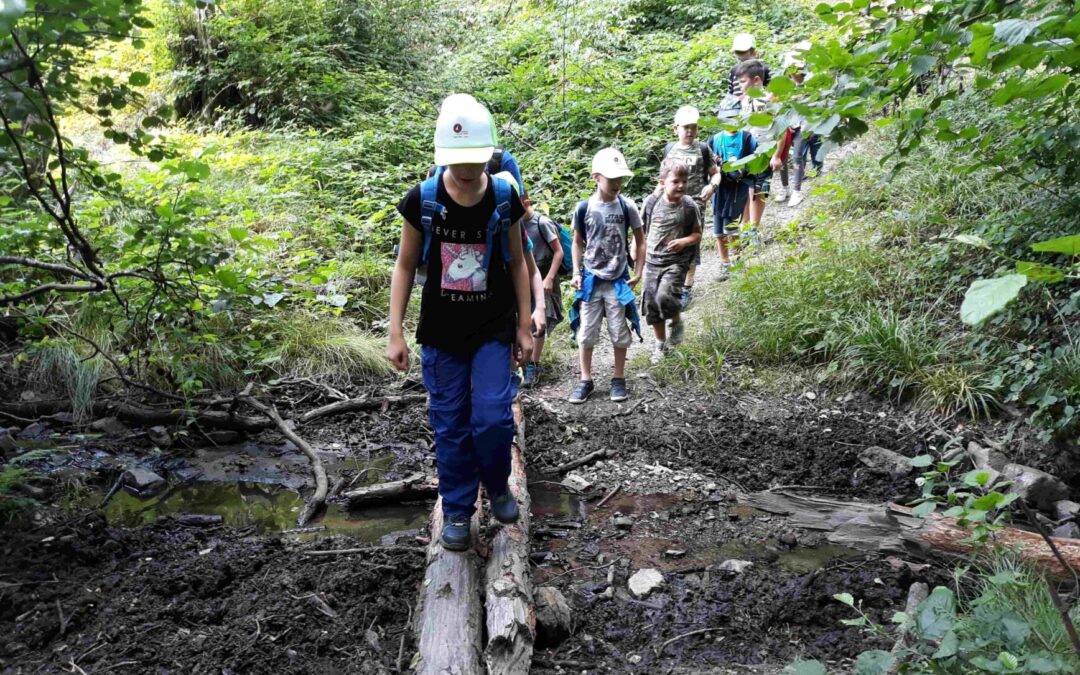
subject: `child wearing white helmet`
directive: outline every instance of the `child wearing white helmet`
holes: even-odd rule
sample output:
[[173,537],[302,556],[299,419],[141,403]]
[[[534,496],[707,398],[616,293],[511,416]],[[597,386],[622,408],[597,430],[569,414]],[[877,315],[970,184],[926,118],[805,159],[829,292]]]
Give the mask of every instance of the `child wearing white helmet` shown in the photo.
[[526,210],[508,181],[491,176],[485,169],[498,142],[489,112],[468,95],[453,95],[443,103],[434,132],[436,174],[410,190],[396,207],[404,219],[400,239],[400,251],[391,281],[389,360],[399,370],[409,369],[409,349],[404,337],[403,323],[418,263],[428,263],[415,339],[421,346],[422,379],[429,394],[429,419],[434,432],[443,522],[440,541],[447,550],[466,550],[472,543],[471,522],[480,483],[485,485],[496,520],[512,523],[519,515],[516,497],[507,489],[513,436],[511,363],[524,361],[532,349],[529,284],[523,252],[520,222]]

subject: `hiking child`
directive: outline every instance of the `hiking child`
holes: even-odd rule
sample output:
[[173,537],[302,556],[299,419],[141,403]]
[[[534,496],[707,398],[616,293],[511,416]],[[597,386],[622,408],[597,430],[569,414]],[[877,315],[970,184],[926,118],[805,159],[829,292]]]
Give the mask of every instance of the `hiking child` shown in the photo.
[[[743,216],[755,180],[743,168],[724,169],[725,164],[751,156],[756,149],[756,141],[751,133],[743,129],[731,131],[725,129],[713,136],[709,143],[719,169],[713,176],[711,181],[715,189],[713,196],[713,233],[716,240],[717,252],[725,272],[732,266],[728,248],[731,237],[738,234],[738,223]],[[738,120],[741,112],[739,99],[729,94],[721,103],[717,114],[721,122],[733,123]]]
[[[716,169],[712,152],[707,144],[698,141],[698,123],[701,115],[695,106],[682,106],[676,111],[673,128],[678,141],[668,143],[665,147],[662,160],[674,159],[685,164],[689,168],[685,193],[694,200],[704,215],[705,209],[705,201],[712,195],[714,188],[710,181]],[[700,246],[694,246],[692,253],[690,266],[687,272],[683,293],[680,299],[680,305],[684,310],[689,304],[697,268],[701,260]],[[653,192],[659,196],[660,189]]]
[[[546,334],[547,310],[545,300],[544,284],[539,265],[534,255],[535,251],[535,245],[533,240],[529,235],[523,221],[521,230],[523,251],[529,282],[532,311],[531,318],[535,348],[535,338]],[[505,170],[491,175],[507,181],[521,198],[528,212],[527,200],[520,186],[519,178],[514,176],[510,171]],[[520,381],[517,371],[513,374],[515,391]],[[486,169],[491,172],[491,161]]]
[[[749,33],[739,33],[733,38],[732,51],[736,58],[736,62],[729,70],[727,94],[741,97],[746,90],[739,81],[736,71],[741,63],[751,60],[761,59],[756,49],[756,42],[754,36]],[[771,79],[769,68],[765,64],[762,79],[764,85],[768,85]]]
[[[546,322],[545,330],[534,332],[534,343],[531,357],[525,367],[523,386],[534,387],[539,384],[540,374],[540,362],[547,337],[563,319],[563,312],[561,291],[558,277],[563,267],[564,254],[560,237],[560,227],[549,218],[535,210],[527,196],[524,202],[526,212],[523,228],[534,245],[533,256],[542,278],[542,302],[544,307]],[[539,309],[535,308],[534,316]]]
[[[814,133],[805,119],[800,119],[799,127],[792,127],[792,158],[793,168],[789,206],[798,206],[804,198],[801,188],[806,175],[806,169],[808,156],[819,173],[823,164],[817,156],[822,144],[820,136]],[[806,78],[805,62],[800,58],[801,53],[811,48],[810,42],[802,42],[795,45],[796,50],[785,55],[784,62],[785,72],[798,86],[802,86]]]
[[[611,401],[622,401],[628,398],[625,377],[626,352],[632,341],[631,328],[640,335],[639,318],[635,304],[634,288],[641,278],[645,259],[645,239],[639,214],[634,202],[619,195],[624,179],[632,175],[621,152],[613,148],[606,148],[595,155],[592,161],[592,177],[598,186],[595,194],[578,204],[573,221],[574,237],[572,251],[573,268],[572,287],[577,290],[570,318],[579,346],[581,377],[568,400],[572,403],[584,403],[595,389],[592,379],[592,355],[599,338],[601,321],[605,319],[614,351],[614,370],[610,392]],[[634,245],[634,272],[630,273],[629,238],[632,230]]]
[[426,261],[428,270],[422,293],[416,339],[421,346],[422,379],[429,394],[429,418],[435,437],[437,467],[444,520],[440,541],[448,550],[463,550],[471,546],[470,522],[481,481],[489,495],[494,516],[503,523],[518,519],[518,505],[507,484],[513,435],[511,363],[524,361],[531,351],[529,286],[519,226],[525,210],[509,183],[484,171],[496,144],[495,130],[486,108],[462,95],[448,97],[437,119],[434,140],[436,164],[445,168],[409,191],[396,207],[403,218],[399,254],[391,282],[389,360],[399,371],[409,368],[409,351],[402,328],[417,265]]
[[679,159],[670,158],[662,162],[660,170],[660,192],[649,194],[643,209],[646,216],[645,228],[647,232],[646,257],[642,303],[646,322],[653,328],[656,344],[652,358],[653,363],[658,363],[669,349],[681,343],[684,333],[684,324],[680,315],[683,286],[695,252],[701,239],[701,213],[694,199],[687,195],[690,168]]
[[[789,141],[789,136],[786,131],[775,144],[768,167],[754,176],[752,192],[746,208],[745,220],[749,222],[752,234],[756,233],[762,219],[768,199],[772,174],[781,168]],[[744,92],[754,88],[762,89],[764,85],[763,79],[766,71],[765,65],[759,60],[752,59],[741,63],[736,68],[736,75]],[[768,97],[752,97],[745,93],[741,97],[742,112],[747,116],[761,112],[767,112],[771,102]],[[774,141],[769,127],[750,126],[750,130],[758,147]]]

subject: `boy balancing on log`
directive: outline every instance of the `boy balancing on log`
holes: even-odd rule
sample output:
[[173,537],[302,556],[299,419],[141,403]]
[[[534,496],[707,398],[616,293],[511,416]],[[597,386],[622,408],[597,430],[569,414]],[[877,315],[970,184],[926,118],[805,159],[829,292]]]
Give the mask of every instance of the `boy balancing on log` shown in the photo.
[[389,361],[401,371],[409,368],[409,350],[403,334],[403,320],[418,263],[427,262],[416,340],[421,346],[422,379],[429,394],[429,419],[435,435],[437,468],[444,520],[440,541],[447,550],[466,550],[471,543],[470,522],[481,481],[490,497],[493,514],[502,523],[514,522],[518,517],[517,502],[508,489],[513,434],[511,369],[527,359],[531,352],[529,280],[522,248],[521,222],[526,209],[509,183],[484,171],[497,145],[493,121],[487,109],[467,95],[451,95],[443,104],[435,129],[435,174],[410,190],[397,207],[403,218],[400,251],[391,281]]

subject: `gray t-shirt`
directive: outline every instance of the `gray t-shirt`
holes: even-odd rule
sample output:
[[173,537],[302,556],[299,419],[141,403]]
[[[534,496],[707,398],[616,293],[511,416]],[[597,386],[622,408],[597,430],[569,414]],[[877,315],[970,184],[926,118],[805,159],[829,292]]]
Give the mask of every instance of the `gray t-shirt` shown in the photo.
[[693,260],[695,247],[691,246],[677,252],[669,252],[666,248],[670,241],[687,236],[701,228],[701,218],[699,210],[694,200],[688,196],[684,196],[681,204],[670,204],[664,196],[651,196],[647,199],[652,200],[650,219],[648,228],[646,261],[652,265],[664,266],[676,264],[689,266]]
[[[584,255],[584,266],[597,277],[604,280],[616,280],[622,275],[628,263],[627,250],[627,237],[630,230],[639,230],[642,226],[641,219],[635,204],[631,199],[624,197],[603,203],[596,194],[589,198],[584,225],[578,223],[576,211],[574,218],[574,229],[583,233],[586,239]],[[628,227],[624,217],[623,203],[627,213],[630,222]]]
[[557,225],[549,218],[535,211],[533,217],[524,221],[527,235],[534,245],[533,254],[538,267],[546,274],[554,253],[554,247],[560,246]]
[[713,161],[710,150],[704,153],[708,159],[708,164],[703,167],[704,160],[701,146],[697,141],[690,147],[683,147],[677,143],[672,145],[664,158],[677,160],[687,165],[689,171],[687,180],[686,195],[696,198],[707,183],[706,175],[713,165]]

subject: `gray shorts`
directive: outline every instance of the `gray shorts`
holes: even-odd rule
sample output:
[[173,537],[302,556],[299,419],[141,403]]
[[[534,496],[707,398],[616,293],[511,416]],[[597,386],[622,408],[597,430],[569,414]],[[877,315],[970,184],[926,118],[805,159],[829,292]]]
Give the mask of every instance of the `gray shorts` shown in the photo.
[[[557,279],[555,284],[551,293],[545,293],[545,312],[546,322],[545,335],[550,336],[557,326],[564,318],[564,312],[562,304],[562,298],[559,280]],[[532,302],[532,309],[535,309],[535,302]]]
[[679,315],[681,308],[680,304],[689,265],[682,263],[663,265],[654,265],[646,263],[644,274],[644,286],[642,303],[645,320],[648,325],[660,324]]
[[615,292],[613,282],[595,279],[590,301],[581,303],[581,324],[578,334],[578,342],[581,347],[593,348],[599,341],[601,321],[606,318],[609,336],[614,347],[627,348],[632,344],[632,337],[626,316],[626,308],[619,300]]

